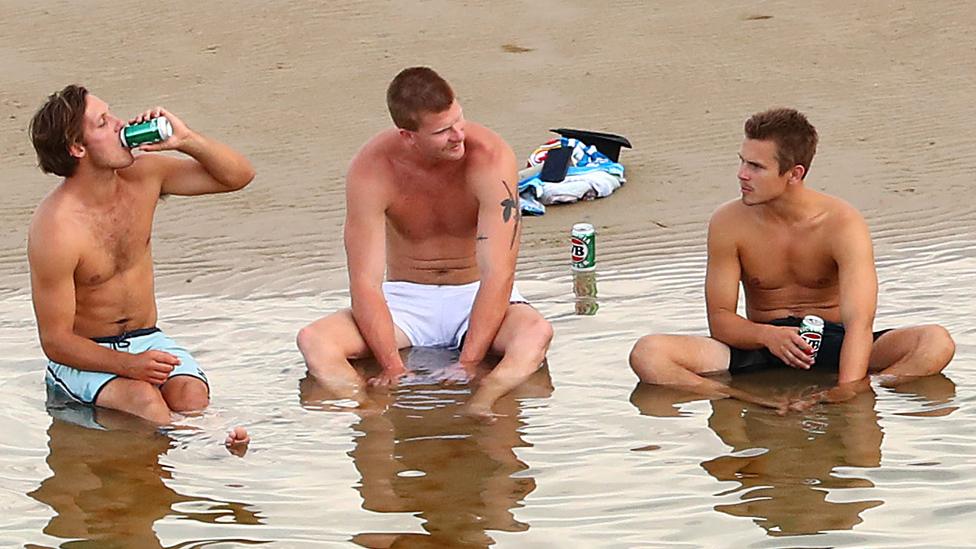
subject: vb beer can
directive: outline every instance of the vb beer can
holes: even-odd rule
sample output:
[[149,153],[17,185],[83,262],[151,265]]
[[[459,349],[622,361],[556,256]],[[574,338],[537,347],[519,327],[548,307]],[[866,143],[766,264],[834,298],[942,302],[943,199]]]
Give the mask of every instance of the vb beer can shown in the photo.
[[161,116],[144,122],[127,126],[120,131],[120,138],[123,146],[133,148],[143,144],[148,144],[163,141],[167,139],[173,135],[172,125],[166,117]]
[[571,233],[571,266],[574,271],[590,271],[594,270],[596,266],[595,247],[595,230],[592,224],[586,223],[578,223],[573,225]]
[[818,316],[812,315],[807,315],[802,320],[799,329],[799,336],[812,348],[811,357],[815,358],[820,348],[823,337],[824,329],[824,320]]

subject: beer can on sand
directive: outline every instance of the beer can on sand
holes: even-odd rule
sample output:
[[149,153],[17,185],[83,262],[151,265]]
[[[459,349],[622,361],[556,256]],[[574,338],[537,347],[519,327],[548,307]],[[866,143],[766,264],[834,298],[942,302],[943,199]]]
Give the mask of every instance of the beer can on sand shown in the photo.
[[120,138],[123,146],[129,148],[133,148],[143,144],[149,144],[164,141],[173,135],[172,125],[166,117],[161,116],[138,124],[126,126],[120,131]]
[[578,223],[573,225],[571,233],[571,266],[574,271],[591,271],[595,269],[596,258],[595,257],[595,230],[592,224],[586,223]]
[[818,316],[812,315],[807,315],[802,320],[799,329],[799,335],[812,348],[811,357],[815,359],[821,345],[824,331],[824,320]]

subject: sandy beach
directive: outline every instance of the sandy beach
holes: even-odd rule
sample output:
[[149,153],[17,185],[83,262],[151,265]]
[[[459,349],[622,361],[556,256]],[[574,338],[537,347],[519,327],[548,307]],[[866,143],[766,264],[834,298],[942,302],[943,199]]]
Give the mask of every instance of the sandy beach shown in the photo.
[[[375,2],[296,3],[284,8],[256,2],[236,3],[233,8],[171,2],[140,32],[129,32],[142,4],[93,3],[82,9],[7,1],[2,61],[6,83],[0,94],[0,168],[5,199],[0,214],[0,289],[26,291],[25,229],[34,206],[58,180],[38,173],[25,129],[30,116],[47,94],[72,81],[87,85],[123,117],[159,103],[179,114],[194,128],[227,141],[251,156],[260,175],[246,193],[202,200],[172,199],[158,211],[155,243],[160,292],[309,293],[344,285],[341,236],[343,174],[349,158],[370,135],[389,125],[383,94],[390,77],[404,66],[429,63],[454,83],[468,118],[482,122],[507,138],[521,159],[549,137],[548,128],[565,126],[617,132],[629,137],[635,148],[622,156],[630,183],[611,200],[559,209],[526,223],[522,265],[563,254],[553,248],[574,221],[594,221],[608,250],[636,235],[663,240],[701,234],[708,214],[719,202],[736,197],[735,167],[743,120],[754,111],[779,104],[804,110],[821,132],[821,145],[807,184],[842,196],[866,211],[876,231],[890,212],[948,207],[968,191],[976,147],[971,92],[976,76],[971,11],[965,2],[901,3],[873,2],[854,7],[844,2],[750,2],[681,4],[622,2],[605,12],[581,3],[501,1],[479,6],[438,1],[413,6]],[[972,236],[972,225],[954,228]]]
[[[969,2],[730,1],[616,2],[609,8],[580,1],[488,2],[340,0],[331,2],[40,2],[0,0],[0,70],[0,300],[7,411],[0,427],[28,433],[2,462],[28,472],[0,480],[0,488],[20,496],[1,509],[26,518],[10,530],[8,541],[53,544],[72,537],[119,540],[47,525],[50,515],[71,516],[79,526],[102,511],[100,507],[63,511],[58,499],[79,473],[60,463],[100,459],[67,444],[79,431],[53,423],[44,408],[43,366],[29,303],[26,232],[34,207],[59,180],[39,173],[25,127],[45,96],[71,82],[86,85],[123,118],[161,104],[202,133],[221,139],[248,155],[259,173],[247,190],[223,196],[166,199],[157,211],[153,244],[161,318],[213,367],[214,411],[203,427],[241,419],[251,425],[257,447],[244,462],[230,462],[197,438],[171,443],[153,438],[137,449],[141,461],[168,470],[140,484],[165,502],[139,524],[140,546],[215,539],[282,541],[290,547],[349,541],[377,547],[389,541],[382,532],[420,532],[424,516],[453,533],[444,513],[459,505],[474,518],[442,543],[533,545],[560,539],[578,546],[641,545],[649,528],[667,540],[722,547],[726,539],[697,527],[712,520],[747,544],[772,539],[775,528],[715,512],[732,497],[723,490],[738,478],[710,461],[749,447],[703,427],[710,413],[729,419],[739,413],[675,399],[663,407],[681,418],[664,421],[631,394],[637,381],[626,366],[626,352],[637,336],[652,330],[703,333],[704,235],[709,212],[739,195],[735,176],[744,119],[770,106],[792,106],[806,113],[822,139],[806,184],[848,200],[864,212],[875,238],[885,326],[921,321],[946,323],[960,349],[946,372],[958,386],[908,396],[885,393],[853,410],[870,424],[871,456],[823,462],[808,477],[820,479],[838,467],[891,468],[908,480],[886,484],[881,474],[840,486],[864,490],[855,511],[824,511],[842,515],[793,532],[842,531],[828,545],[896,545],[881,532],[908,527],[920,497],[934,506],[927,517],[940,527],[949,546],[964,538],[966,520],[943,518],[973,490],[972,442],[944,454],[927,436],[940,429],[961,436],[973,414],[967,407],[932,427],[909,422],[919,407],[940,409],[974,387],[971,288],[976,279],[976,213],[969,204],[975,163],[976,13]],[[344,170],[360,144],[390,124],[384,101],[386,84],[402,67],[429,64],[452,82],[468,117],[501,133],[522,160],[558,126],[625,134],[635,147],[621,154],[629,182],[608,199],[552,208],[545,216],[525,219],[519,270],[520,288],[557,327],[550,359],[551,389],[506,401],[513,419],[492,433],[456,430],[474,441],[457,453],[491,474],[457,502],[410,476],[440,450],[430,447],[408,452],[412,466],[375,459],[423,435],[409,414],[365,420],[316,401],[299,386],[305,371],[293,337],[302,324],[348,303],[342,238]],[[597,226],[601,309],[593,320],[573,316],[568,244],[569,227],[584,220]],[[237,522],[225,532],[205,520],[188,527],[186,500],[233,507]],[[942,495],[921,491],[911,465],[942,462],[959,485]],[[375,488],[431,491],[436,511],[421,497],[386,507]],[[794,478],[775,477],[779,504],[800,505],[813,491],[791,501]],[[829,453],[860,432],[843,420],[826,443]],[[60,479],[30,498],[50,468]],[[597,518],[571,527],[559,522],[578,513]],[[938,542],[903,529],[903,542]],[[430,420],[454,434],[449,413]],[[662,486],[654,501],[638,487]],[[329,517],[306,501],[336,511]]]

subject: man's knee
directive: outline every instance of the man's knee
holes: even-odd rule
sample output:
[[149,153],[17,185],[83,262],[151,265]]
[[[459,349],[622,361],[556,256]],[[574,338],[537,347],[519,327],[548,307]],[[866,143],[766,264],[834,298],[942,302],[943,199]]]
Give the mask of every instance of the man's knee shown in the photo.
[[125,383],[116,387],[108,387],[96,401],[96,405],[129,413],[160,424],[168,423],[170,419],[169,414],[170,410],[158,387],[147,382],[118,378],[110,383]]
[[529,331],[535,339],[536,344],[545,352],[548,348],[554,336],[554,331],[551,323],[547,320],[540,316],[535,319],[529,327]]
[[921,355],[925,369],[925,375],[935,374],[943,370],[953,358],[955,351],[955,343],[952,337],[944,327],[937,325],[922,326],[923,331],[919,340],[919,345],[917,350]]
[[181,412],[201,410],[209,406],[209,391],[207,385],[202,381],[194,377],[185,375],[172,378],[165,383],[162,393],[168,407],[175,412]]
[[310,324],[300,329],[296,338],[296,343],[300,351],[304,354],[306,354],[312,350],[317,343],[319,339],[316,333],[314,326]]
[[335,347],[328,338],[328,334],[322,325],[311,324],[304,327],[298,332],[296,340],[299,349],[308,362],[309,357],[318,357],[324,354],[330,354],[330,351]]
[[529,352],[533,354],[533,361],[540,364],[544,359],[554,334],[551,323],[540,315],[536,315],[525,321],[519,328],[516,340],[516,348]]
[[666,346],[665,338],[659,335],[647,335],[638,339],[630,353],[629,358],[629,362],[632,369],[637,375],[641,381],[646,383],[657,384],[661,382],[660,372],[661,366],[661,362],[657,360],[662,354]]

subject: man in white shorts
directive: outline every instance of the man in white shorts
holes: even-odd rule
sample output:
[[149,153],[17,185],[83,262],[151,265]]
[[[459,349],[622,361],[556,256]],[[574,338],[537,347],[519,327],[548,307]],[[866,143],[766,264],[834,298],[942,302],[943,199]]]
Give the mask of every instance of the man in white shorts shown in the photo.
[[347,359],[374,356],[382,370],[368,385],[391,385],[407,372],[397,350],[412,346],[460,348],[458,367],[472,380],[487,353],[501,355],[501,360],[479,383],[466,408],[475,417],[490,418],[492,404],[535,372],[543,362],[552,336],[552,326],[520,296],[513,283],[520,236],[520,216],[517,191],[517,163],[513,152],[500,136],[480,125],[466,121],[449,84],[429,67],[412,67],[400,72],[387,89],[387,104],[396,127],[382,131],[367,142],[353,158],[347,176],[347,211],[344,236],[353,306],[320,319],[299,331],[298,342],[310,374],[338,397],[363,401],[366,382]]

